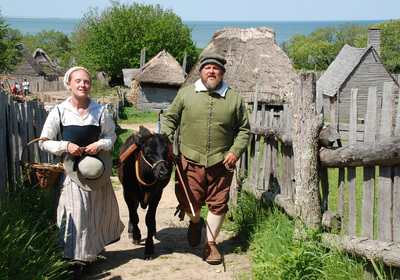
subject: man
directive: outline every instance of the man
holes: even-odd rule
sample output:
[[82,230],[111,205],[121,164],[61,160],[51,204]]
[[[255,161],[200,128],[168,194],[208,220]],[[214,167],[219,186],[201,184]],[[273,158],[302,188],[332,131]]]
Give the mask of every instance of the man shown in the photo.
[[17,95],[22,95],[22,92],[21,85],[18,84],[18,82],[15,82],[16,92],[17,90]]
[[[223,79],[226,61],[221,55],[214,53],[202,53],[199,57],[201,78],[193,84],[184,88],[179,91],[170,108],[164,116],[162,124],[162,132],[173,133],[180,124],[180,153],[176,168],[177,168],[175,192],[181,207],[190,218],[187,236],[189,244],[193,247],[198,246],[201,240],[201,232],[204,220],[200,215],[200,210],[206,203],[209,207],[206,228],[207,235],[202,257],[210,264],[218,264],[222,263],[222,258],[216,246],[216,240],[228,209],[229,191],[233,176],[232,172],[236,163],[247,147],[250,135],[250,127],[246,109],[240,95],[228,87]],[[182,176],[183,184],[180,179],[179,172]]]
[[24,81],[22,85],[23,87],[23,92],[24,96],[29,96],[29,88],[30,84],[25,78]]

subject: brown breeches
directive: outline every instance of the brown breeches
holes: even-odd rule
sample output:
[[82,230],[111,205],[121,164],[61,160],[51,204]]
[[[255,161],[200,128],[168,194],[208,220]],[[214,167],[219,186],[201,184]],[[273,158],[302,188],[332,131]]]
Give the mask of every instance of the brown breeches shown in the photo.
[[[182,155],[177,163],[176,168],[179,168],[190,199],[195,212],[199,211],[201,207],[207,204],[212,214],[219,215],[224,214],[228,211],[228,206],[230,187],[234,173],[226,169],[222,162],[208,168],[198,164],[188,161]],[[175,178],[175,193],[180,205],[187,213],[191,213],[191,209],[178,173],[176,171]]]

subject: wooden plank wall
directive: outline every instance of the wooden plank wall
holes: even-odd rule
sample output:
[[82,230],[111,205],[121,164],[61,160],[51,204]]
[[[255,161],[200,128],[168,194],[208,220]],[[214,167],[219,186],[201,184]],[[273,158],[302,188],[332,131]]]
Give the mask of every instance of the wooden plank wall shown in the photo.
[[[9,95],[2,92],[0,95],[0,103],[2,114],[0,125],[0,146],[0,196],[3,200],[6,196],[7,184],[10,190],[15,189],[22,179],[22,170],[20,164],[21,155],[23,149],[29,141],[39,137],[45,120],[48,115],[44,108],[43,103],[34,100],[23,103],[18,103]],[[38,147],[28,148],[24,158],[24,162],[40,162],[44,157],[43,153],[39,151]]]
[[[337,209],[334,205],[335,211],[328,208],[331,212],[338,212],[342,217],[342,233],[346,235],[355,235],[385,242],[400,242],[400,166],[377,167],[362,167],[362,171],[357,177],[356,167],[338,168],[338,185],[332,185],[324,192],[321,201],[328,206],[329,190],[337,189],[338,195]],[[294,174],[293,165],[293,151],[291,146],[286,146],[272,139],[268,139],[252,134],[249,157],[245,153],[238,172],[242,178],[246,178],[245,186],[253,189],[254,193],[273,192],[282,194],[284,197],[295,198],[295,191],[293,187]],[[364,124],[358,124],[357,103],[358,89],[352,88],[350,120],[348,126],[348,144],[354,144],[361,141],[370,142],[400,136],[400,115],[399,102],[395,102],[396,90],[393,83],[385,83],[382,90],[382,97],[378,96],[376,87],[369,88],[366,114]],[[289,105],[285,104],[282,110],[277,110],[265,104],[260,105],[256,103],[252,105],[259,110],[249,110],[250,119],[252,124],[281,128],[291,131],[291,117]],[[361,212],[357,211],[357,207],[361,202]],[[382,111],[382,117],[378,116],[377,111]],[[360,126],[362,126],[362,133],[360,138]],[[382,99],[381,103],[377,101],[378,97]],[[361,181],[362,188],[358,187]],[[324,113],[329,115],[330,111]],[[322,209],[326,209],[324,204]]]
[[[15,190],[22,180],[23,175],[20,163],[22,152],[27,143],[35,139],[40,137],[41,132],[48,113],[45,109],[43,102],[39,102],[35,99],[21,103],[16,102],[11,95],[4,92],[0,92],[0,108],[1,112],[0,121],[0,200],[6,197],[7,188],[10,190]],[[23,162],[54,162],[55,157],[40,150],[37,143],[31,144],[25,153]],[[105,105],[109,112],[115,124],[118,124],[118,114],[121,101],[116,104],[111,101]]]
[[[38,78],[34,77],[36,78],[30,78],[26,79],[30,82],[30,92],[34,93],[47,92],[64,91],[68,92],[67,91],[62,81],[49,81],[43,80],[43,78],[42,77]],[[7,80],[9,82],[11,86],[13,86],[16,80],[21,86],[23,82],[23,77],[19,77],[19,78]],[[1,83],[7,81],[4,79],[0,79]]]
[[[293,180],[294,173],[293,160],[293,150],[291,146],[286,146],[275,140],[269,139],[264,139],[257,135],[252,135],[250,142],[250,154],[249,159],[242,158],[240,174],[244,175],[248,174],[246,185],[256,186],[258,192],[268,191],[275,192],[279,192],[289,197],[294,198]],[[251,123],[290,130],[291,126],[290,108],[288,104],[283,105],[284,111],[279,108],[282,106],[272,107],[265,104],[258,105],[254,104],[260,108],[254,115],[252,111],[249,111],[249,116]],[[249,170],[242,170],[248,166]],[[246,166],[243,161],[248,161]]]

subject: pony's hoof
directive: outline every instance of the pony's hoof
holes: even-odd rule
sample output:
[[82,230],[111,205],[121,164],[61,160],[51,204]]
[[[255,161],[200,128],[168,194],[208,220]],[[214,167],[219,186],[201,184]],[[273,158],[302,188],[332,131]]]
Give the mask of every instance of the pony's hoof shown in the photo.
[[135,245],[140,245],[140,238],[139,240],[133,239],[132,238],[132,243]]

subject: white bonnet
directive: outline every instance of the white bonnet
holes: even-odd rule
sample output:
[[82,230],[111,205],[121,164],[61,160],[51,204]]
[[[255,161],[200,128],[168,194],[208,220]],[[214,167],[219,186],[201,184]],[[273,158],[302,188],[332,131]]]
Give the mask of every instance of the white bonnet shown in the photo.
[[92,83],[91,76],[88,70],[83,67],[77,66],[71,68],[65,73],[63,82],[66,89],[69,90],[67,83],[70,79],[70,76],[74,71],[79,70],[84,70],[88,74],[90,79],[90,83]]

